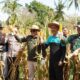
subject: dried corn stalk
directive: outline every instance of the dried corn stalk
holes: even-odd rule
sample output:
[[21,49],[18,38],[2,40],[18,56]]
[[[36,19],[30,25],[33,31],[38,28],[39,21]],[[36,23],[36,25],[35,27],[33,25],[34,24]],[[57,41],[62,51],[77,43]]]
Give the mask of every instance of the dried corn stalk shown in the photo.
[[24,76],[24,79],[22,80],[28,80],[28,75],[27,64],[27,60],[25,59],[26,57],[25,53],[24,53],[26,45],[25,43],[24,45],[21,50],[20,48],[20,51],[19,51],[16,59],[14,63],[13,62],[10,68],[10,72],[9,70],[10,74],[10,79],[8,80],[16,80],[15,77],[16,79],[16,75],[17,71],[16,73],[17,69],[16,71],[18,65],[19,67],[22,63],[22,66],[24,70],[23,69],[24,73],[23,72]]

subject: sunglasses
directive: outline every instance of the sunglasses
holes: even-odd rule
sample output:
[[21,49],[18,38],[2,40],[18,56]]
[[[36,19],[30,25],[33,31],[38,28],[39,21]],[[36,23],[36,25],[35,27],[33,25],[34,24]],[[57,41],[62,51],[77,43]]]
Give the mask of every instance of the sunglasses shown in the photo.
[[31,32],[35,32],[39,31],[34,29],[32,30],[31,31]]

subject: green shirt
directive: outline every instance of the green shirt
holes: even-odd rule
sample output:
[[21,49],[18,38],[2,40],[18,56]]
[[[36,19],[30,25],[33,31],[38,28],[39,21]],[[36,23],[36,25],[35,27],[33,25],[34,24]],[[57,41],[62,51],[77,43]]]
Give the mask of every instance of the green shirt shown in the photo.
[[68,43],[72,44],[71,45],[71,50],[72,52],[79,48],[80,48],[80,35],[76,34],[74,35],[72,35],[68,37]]

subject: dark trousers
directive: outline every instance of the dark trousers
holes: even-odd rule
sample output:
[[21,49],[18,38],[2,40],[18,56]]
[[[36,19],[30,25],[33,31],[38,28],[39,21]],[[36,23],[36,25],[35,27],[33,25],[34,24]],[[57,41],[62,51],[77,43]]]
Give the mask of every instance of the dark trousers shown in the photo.
[[49,80],[63,80],[63,66],[58,66],[58,62],[56,62],[52,60],[50,60],[49,67]]
[[[14,78],[15,76],[14,80],[19,80],[19,71],[18,66],[19,65],[15,66],[15,68],[13,68],[12,63],[13,65],[16,59],[16,57],[8,57],[7,60],[8,71],[8,75],[6,79],[6,80],[10,80],[11,78],[9,77],[14,76],[10,74],[12,74],[12,71],[14,75],[15,73],[15,75]],[[16,72],[14,73],[13,71],[15,70]],[[16,68],[16,71],[15,69]],[[14,69],[14,70],[13,70],[13,69]]]

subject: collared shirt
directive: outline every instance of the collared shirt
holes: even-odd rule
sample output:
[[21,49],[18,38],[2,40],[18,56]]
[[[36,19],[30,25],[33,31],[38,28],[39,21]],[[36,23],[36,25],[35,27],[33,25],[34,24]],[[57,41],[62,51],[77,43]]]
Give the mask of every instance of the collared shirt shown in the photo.
[[49,37],[46,42],[46,44],[53,43],[59,43],[60,45],[60,39],[58,37],[54,36],[49,36]]
[[54,61],[59,61],[60,59],[63,60],[65,56],[65,45],[64,47],[59,37],[55,36],[49,36],[49,37],[45,43],[45,46],[50,46],[50,57],[53,61],[54,58]]

